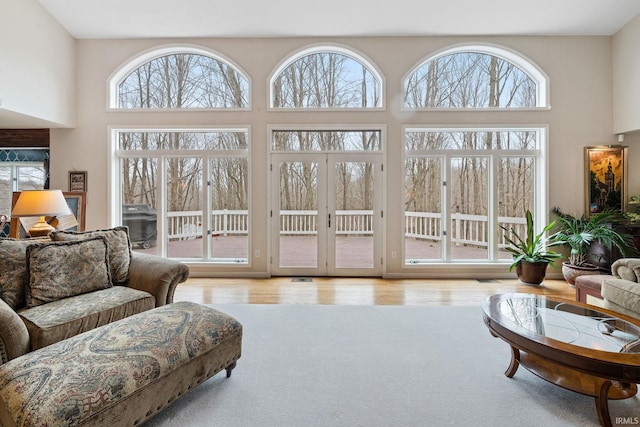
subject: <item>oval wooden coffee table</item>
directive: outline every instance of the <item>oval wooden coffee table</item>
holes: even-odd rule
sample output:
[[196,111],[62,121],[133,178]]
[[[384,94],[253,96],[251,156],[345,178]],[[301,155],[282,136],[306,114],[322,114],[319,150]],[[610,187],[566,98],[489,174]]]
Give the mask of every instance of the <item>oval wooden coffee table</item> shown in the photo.
[[527,294],[502,294],[489,297],[483,303],[484,321],[491,333],[507,342],[512,348],[511,362],[505,374],[509,378],[513,377],[520,365],[547,381],[570,390],[595,397],[596,409],[602,426],[612,426],[608,405],[608,399],[625,399],[636,395],[640,378],[640,321],[614,312],[578,302]]

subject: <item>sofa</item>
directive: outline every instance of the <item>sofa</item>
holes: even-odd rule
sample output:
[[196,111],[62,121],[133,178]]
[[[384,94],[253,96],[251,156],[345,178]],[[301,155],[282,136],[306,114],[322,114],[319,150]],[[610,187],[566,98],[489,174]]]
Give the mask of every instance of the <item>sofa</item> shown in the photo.
[[603,299],[603,306],[608,309],[640,319],[640,258],[623,258],[615,261],[611,267],[612,277],[608,277],[602,281],[601,292]]
[[160,257],[132,252],[127,227],[81,232],[53,232],[46,239],[0,239],[0,349],[0,363],[5,363],[22,355],[110,323],[172,302],[176,286],[189,278],[189,268],[185,264]]

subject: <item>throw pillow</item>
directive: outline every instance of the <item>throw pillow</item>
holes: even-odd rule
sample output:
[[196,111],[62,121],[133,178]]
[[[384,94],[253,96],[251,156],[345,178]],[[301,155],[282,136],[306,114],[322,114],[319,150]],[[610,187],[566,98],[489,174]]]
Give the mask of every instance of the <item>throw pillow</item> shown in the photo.
[[77,295],[108,288],[112,286],[109,270],[107,243],[105,236],[97,236],[83,240],[60,242],[41,243],[29,245],[26,250],[27,268],[26,305],[29,308]]
[[108,244],[109,264],[111,279],[115,285],[127,283],[129,276],[129,269],[131,258],[131,247],[129,235],[129,230],[127,226],[119,226],[110,229],[89,231],[85,232],[59,231],[55,231],[50,234],[51,239],[55,241],[69,241],[83,239],[90,237],[103,236],[107,239]]
[[26,264],[26,248],[33,243],[28,240],[1,239],[0,242],[0,268],[0,298],[6,302],[12,309],[16,310],[25,306],[25,295],[26,275],[27,271]]

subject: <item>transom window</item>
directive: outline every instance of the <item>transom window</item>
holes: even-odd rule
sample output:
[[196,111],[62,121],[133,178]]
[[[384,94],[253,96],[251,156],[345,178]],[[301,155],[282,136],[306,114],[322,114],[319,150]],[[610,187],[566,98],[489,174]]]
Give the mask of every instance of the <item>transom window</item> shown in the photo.
[[123,150],[200,150],[248,150],[247,130],[235,130],[186,132],[182,131],[170,132],[160,130],[156,131],[134,132],[119,132],[118,149]]
[[291,59],[276,70],[271,81],[271,108],[339,109],[346,108],[374,108],[382,106],[382,79],[373,66],[363,57],[345,49],[334,47],[317,47],[305,51]]
[[412,109],[458,109],[495,108],[500,109],[545,107],[547,102],[547,92],[546,78],[537,68],[514,53],[488,46],[477,47],[465,46],[446,51],[431,58],[414,68],[404,80],[404,107]]
[[330,130],[274,130],[272,137],[272,151],[279,151],[310,152],[318,152],[341,151],[345,152],[360,151],[378,151],[382,150],[381,132],[378,130],[352,130],[348,131]]
[[144,56],[120,71],[112,79],[112,108],[125,109],[206,109],[229,108],[247,108],[249,104],[249,83],[247,78],[235,67],[223,59],[193,49],[185,51],[183,50],[164,55],[164,49],[156,53],[150,60]]

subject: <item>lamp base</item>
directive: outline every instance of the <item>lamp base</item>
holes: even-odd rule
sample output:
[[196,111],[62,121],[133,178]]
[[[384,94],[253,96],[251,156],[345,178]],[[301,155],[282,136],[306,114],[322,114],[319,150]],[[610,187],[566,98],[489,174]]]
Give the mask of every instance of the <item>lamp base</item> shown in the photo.
[[28,233],[30,237],[44,237],[49,235],[53,231],[56,229],[45,221],[44,217],[41,217],[39,222],[29,229]]

